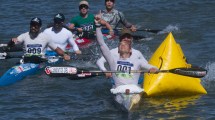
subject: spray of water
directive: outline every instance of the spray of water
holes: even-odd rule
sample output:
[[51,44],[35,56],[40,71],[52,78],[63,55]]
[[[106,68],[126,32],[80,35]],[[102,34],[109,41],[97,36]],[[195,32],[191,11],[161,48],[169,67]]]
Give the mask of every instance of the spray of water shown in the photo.
[[166,28],[159,32],[157,33],[159,34],[163,34],[167,33],[172,32],[180,33],[180,30],[179,25],[168,25]]
[[206,89],[210,91],[215,91],[215,73],[214,75],[215,71],[215,62],[209,62],[208,64],[207,62],[206,69],[208,70],[207,74],[202,80],[203,87],[204,85]]

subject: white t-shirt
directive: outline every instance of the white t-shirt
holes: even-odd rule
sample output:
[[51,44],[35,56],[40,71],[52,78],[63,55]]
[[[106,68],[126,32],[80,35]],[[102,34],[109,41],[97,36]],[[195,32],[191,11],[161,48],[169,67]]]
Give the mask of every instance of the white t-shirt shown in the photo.
[[[72,46],[74,51],[80,50],[79,49],[73,38],[73,34],[68,30],[64,28],[62,28],[62,30],[60,32],[56,33],[53,31],[53,27],[45,29],[44,33],[50,36],[52,41],[53,42],[60,48],[65,51],[66,47],[68,43]],[[49,50],[51,49],[46,49]]]
[[17,44],[23,43],[24,45],[24,49],[25,55],[45,55],[45,51],[47,46],[54,50],[58,47],[52,42],[51,43],[51,38],[47,35],[43,33],[39,33],[39,34],[36,38],[32,39],[30,37],[29,32],[25,32],[27,33],[24,33],[18,36],[17,39],[18,39]]

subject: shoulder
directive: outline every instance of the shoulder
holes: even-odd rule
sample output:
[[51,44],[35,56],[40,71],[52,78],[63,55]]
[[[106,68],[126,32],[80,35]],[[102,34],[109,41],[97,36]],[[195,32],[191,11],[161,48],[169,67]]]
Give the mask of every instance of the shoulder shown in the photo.
[[107,12],[107,10],[101,10],[102,15],[103,14],[106,14]]
[[80,19],[81,17],[82,16],[78,15],[76,16],[72,18],[71,17],[71,21],[76,21]]
[[115,9],[114,8],[114,13],[121,16],[124,16],[123,12],[119,11]]
[[29,36],[29,32],[25,32],[25,33],[20,34],[20,36]]
[[119,56],[118,49],[118,47],[111,49],[110,51],[112,55],[116,57],[117,56]]
[[142,54],[139,50],[132,48],[132,52],[137,55],[142,55]]
[[88,18],[93,18],[94,20],[94,14],[90,13],[88,14]]
[[89,14],[87,15],[92,17],[93,16],[94,18],[94,14],[90,13],[87,13]]
[[62,28],[61,32],[67,34],[68,35],[72,35],[72,32],[65,28]]
[[116,9],[111,10],[116,13],[119,13],[120,11]]
[[50,32],[52,28],[52,27],[48,28],[47,28],[42,32],[46,33]]
[[118,54],[118,47],[111,49],[111,52],[115,52],[113,53],[117,52]]
[[116,14],[121,14],[123,13],[118,10],[114,9],[111,11]]
[[26,32],[21,34],[16,38],[21,39],[22,39],[28,36],[29,36],[29,32]]
[[41,32],[38,37],[49,40],[52,38],[47,34],[43,32]]
[[132,52],[137,52],[141,53],[139,50],[132,48]]

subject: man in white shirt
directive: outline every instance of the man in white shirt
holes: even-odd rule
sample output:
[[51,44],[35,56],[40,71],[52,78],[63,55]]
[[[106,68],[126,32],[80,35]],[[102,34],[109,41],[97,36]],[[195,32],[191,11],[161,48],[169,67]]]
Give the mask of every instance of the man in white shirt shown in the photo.
[[[64,15],[61,13],[59,13],[55,15],[53,21],[54,19],[54,23],[53,27],[48,28],[44,30],[44,33],[50,36],[52,41],[53,42],[60,48],[65,51],[66,49],[67,44],[69,43],[72,47],[75,53],[77,54],[81,54],[81,52],[78,47],[78,46],[75,42],[73,38],[73,36],[72,32],[63,27],[63,26],[65,19]],[[51,49],[49,48],[46,50],[50,51]]]

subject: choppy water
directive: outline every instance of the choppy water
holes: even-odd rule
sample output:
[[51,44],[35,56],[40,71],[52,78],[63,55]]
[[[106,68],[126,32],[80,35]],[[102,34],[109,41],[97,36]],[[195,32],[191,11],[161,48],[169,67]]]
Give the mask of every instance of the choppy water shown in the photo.
[[[215,97],[215,56],[214,52],[215,42],[215,26],[214,22],[215,18],[215,1],[211,0],[197,0],[193,1],[183,0],[134,0],[123,0],[123,2],[118,0],[116,6],[119,10],[123,11],[129,21],[140,27],[155,29],[163,29],[163,32],[172,31],[177,42],[180,43],[185,55],[190,63],[198,65],[208,69],[208,75],[202,79],[202,83],[209,93],[203,96],[196,96],[180,98],[145,98],[137,108],[133,112],[127,113],[120,110],[113,104],[113,100],[109,90],[111,86],[109,81],[102,77],[97,77],[79,81],[69,80],[65,78],[49,78],[42,72],[36,75],[30,76],[23,80],[13,85],[0,88],[0,119],[5,120],[17,119],[15,120],[44,119],[44,120],[97,119],[155,119],[215,119],[214,101]],[[42,18],[44,26],[51,21],[54,14],[61,12],[65,14],[67,22],[72,17],[78,14],[78,0],[66,0],[62,1],[54,0],[50,1],[34,0],[1,0],[0,9],[0,17],[1,21],[0,38],[1,43],[6,43],[9,39],[29,30],[29,22],[31,18],[37,16]],[[161,33],[157,35],[141,32],[139,32],[140,35],[148,36],[149,39],[141,41],[136,41],[134,47],[141,50],[145,55],[148,60],[153,52],[167,35],[166,33]],[[100,0],[90,0],[90,12],[95,13],[104,8],[104,1]],[[16,63],[17,59],[0,60],[0,73],[2,74],[13,65]],[[92,67],[97,67],[90,62],[74,63],[76,66]],[[114,47],[117,44],[112,43]]]

